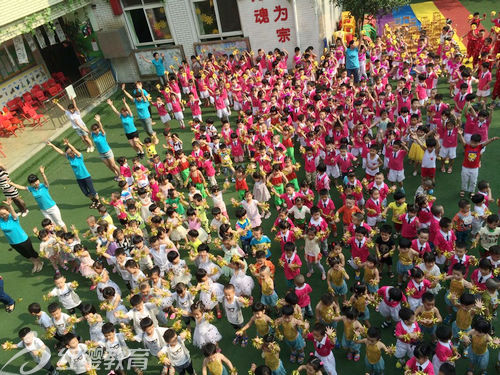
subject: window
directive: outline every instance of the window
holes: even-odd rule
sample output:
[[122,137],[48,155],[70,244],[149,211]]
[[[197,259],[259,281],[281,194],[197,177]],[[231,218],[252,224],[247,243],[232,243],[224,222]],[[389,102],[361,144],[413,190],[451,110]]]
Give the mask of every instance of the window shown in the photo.
[[126,14],[127,23],[132,37],[136,46],[152,44],[161,44],[173,42],[173,39],[167,19],[164,5],[156,0],[122,0]]
[[193,0],[193,9],[200,39],[207,39],[215,37],[219,38],[242,35],[241,26],[237,4],[237,2],[233,0]]
[[[0,49],[0,82],[6,81],[14,76],[27,69],[35,65],[36,63],[29,47],[25,41],[25,47],[27,54],[29,63],[23,64],[19,64],[13,43],[7,44],[7,50],[12,59],[7,55],[7,53],[3,45]],[[15,62],[12,65],[12,60]]]

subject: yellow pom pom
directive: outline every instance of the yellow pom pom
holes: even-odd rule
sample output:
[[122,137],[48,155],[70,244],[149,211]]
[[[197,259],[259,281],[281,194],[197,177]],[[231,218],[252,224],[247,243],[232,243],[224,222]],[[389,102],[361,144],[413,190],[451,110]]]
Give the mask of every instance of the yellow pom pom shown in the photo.
[[495,16],[496,15],[496,11],[491,11],[491,16]]
[[477,28],[477,27],[474,23],[471,27],[472,30],[476,30]]
[[469,20],[473,19],[473,15],[470,14],[468,17]]

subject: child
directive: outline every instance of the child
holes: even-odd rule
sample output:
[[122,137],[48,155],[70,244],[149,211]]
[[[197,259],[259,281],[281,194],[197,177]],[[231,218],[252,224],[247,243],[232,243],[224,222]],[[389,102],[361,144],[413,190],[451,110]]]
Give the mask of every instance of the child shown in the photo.
[[467,293],[463,293],[458,300],[452,300],[454,304],[457,309],[456,318],[454,322],[453,320],[452,327],[453,336],[455,339],[459,338],[459,331],[469,332],[471,330],[471,326],[474,316],[476,312],[475,306],[476,302],[474,295]]
[[309,227],[306,231],[304,238],[304,248],[306,261],[308,269],[307,277],[310,278],[314,272],[313,266],[315,265],[321,272],[321,279],[324,280],[326,279],[326,275],[325,270],[322,265],[320,261],[322,256],[320,249],[319,240],[316,235],[316,229],[313,227]]
[[69,333],[64,336],[64,342],[67,349],[60,360],[57,363],[57,367],[60,368],[67,364],[69,368],[77,374],[82,374],[91,372],[93,368],[91,359],[88,353],[89,350],[86,344],[79,343],[78,338],[73,333]]
[[407,205],[407,213],[400,216],[398,221],[401,221],[401,236],[406,239],[412,240],[417,237],[417,230],[420,226],[420,222],[417,216],[418,210],[416,206],[412,205]]
[[305,365],[302,365],[298,367],[297,371],[299,374],[303,371],[305,371],[307,375],[319,375],[323,374],[323,370],[322,372],[323,366],[322,362],[320,359],[313,355],[311,355],[309,359]]
[[490,214],[486,219],[486,224],[480,229],[475,238],[475,242],[479,242],[479,252],[481,256],[488,255],[493,246],[497,246],[500,235],[499,217],[495,214]]
[[331,267],[327,274],[327,283],[329,290],[335,297],[335,302],[338,303],[338,296],[342,296],[342,301],[345,302],[348,289],[347,288],[346,280],[349,280],[349,276],[346,272],[344,268],[342,267],[340,258],[336,257],[334,258],[329,258],[328,262]]
[[42,311],[40,304],[35,302],[36,303],[31,303],[28,307],[28,312],[33,316],[34,316],[38,325],[45,330],[48,330],[51,326],[52,328],[53,324],[51,320],[51,318],[46,312]]
[[410,355],[414,355],[405,363],[405,375],[410,375],[415,373],[418,371],[424,374],[429,375],[434,375],[434,369],[429,359],[433,353],[432,348],[428,344],[422,343],[414,348]]
[[476,370],[478,370],[483,374],[485,374],[489,363],[489,353],[488,346],[493,340],[490,335],[491,331],[491,324],[486,320],[482,318],[479,318],[474,322],[473,329],[468,332],[467,333],[463,340],[466,345],[470,345],[470,349],[468,352],[469,359],[470,361],[468,373],[472,373]]
[[382,350],[386,352],[387,354],[391,354],[391,350],[381,341],[381,334],[379,328],[375,327],[370,327],[367,332],[366,338],[360,339],[355,341],[360,344],[365,344],[366,348],[365,367],[368,373],[376,375],[380,375],[384,373],[385,364],[382,355]]
[[117,333],[113,324],[108,322],[103,324],[101,332],[104,337],[103,341],[99,342],[99,345],[105,349],[107,356],[117,362],[116,370],[115,368],[114,371],[116,375],[124,375],[126,374],[125,370],[121,370],[120,367],[122,368],[125,366],[128,359],[131,355],[131,351],[128,347],[125,337],[123,333]]
[[299,274],[299,275],[295,276],[294,280],[295,288],[295,293],[299,299],[298,304],[302,311],[302,315],[307,318],[309,318],[313,316],[311,305],[311,300],[309,294],[313,291],[309,284],[306,283],[303,275]]
[[382,213],[382,217],[386,216],[388,210],[392,210],[392,221],[394,225],[396,232],[401,232],[402,226],[402,221],[400,218],[406,213],[407,209],[406,197],[404,191],[398,190],[393,194],[394,201],[389,204]]
[[302,229],[306,228],[305,227],[306,217],[307,214],[310,214],[310,209],[303,203],[305,203],[303,198],[299,196],[295,199],[295,203],[288,211],[289,214],[292,214],[293,218],[293,221],[296,226]]
[[308,226],[310,228],[315,228],[317,235],[321,232],[322,234],[320,238],[321,242],[320,243],[320,248],[323,253],[327,253],[328,245],[327,241],[329,232],[328,223],[321,215],[320,209],[317,207],[312,207],[310,211],[311,213],[311,217]]
[[217,314],[217,318],[221,320],[222,316],[219,304],[222,302],[224,295],[223,290],[224,286],[221,284],[213,282],[208,276],[207,272],[203,269],[198,269],[195,275],[198,283],[196,287],[201,290],[200,295],[200,302],[202,300],[205,311],[209,311],[215,308]]
[[408,273],[414,266],[413,261],[419,257],[419,253],[411,248],[411,241],[405,238],[401,238],[399,242],[398,257],[397,265],[398,281],[398,286],[401,286],[403,281],[407,280]]
[[71,283],[66,283],[66,278],[60,274],[56,274],[53,279],[55,286],[47,295],[47,297],[56,297],[57,295],[59,301],[62,305],[70,314],[74,314],[76,309],[80,309],[81,302],[80,298],[75,291],[78,285],[75,281]]
[[408,151],[408,149],[405,143],[397,139],[392,146],[386,147],[388,153],[388,165],[389,171],[388,176],[388,180],[403,189],[403,182],[405,178],[404,171],[404,159]]
[[216,351],[217,346],[217,342],[221,340],[222,337],[219,332],[217,328],[208,321],[209,317],[205,312],[204,304],[200,301],[194,303],[191,307],[191,316],[194,318],[196,325],[193,336],[193,345],[194,345],[201,349],[206,345],[213,345]]
[[382,215],[381,215],[383,208],[382,201],[380,197],[380,193],[378,189],[372,188],[370,191],[370,198],[366,201],[365,208],[367,212],[367,224],[371,227],[376,227],[377,223],[382,221]]
[[270,333],[265,335],[262,339],[262,345],[256,344],[262,351],[262,357],[264,358],[264,362],[270,371],[270,374],[275,375],[285,375],[286,371],[280,358],[279,359],[279,354],[281,350],[278,344],[276,343],[274,335]]
[[323,368],[328,375],[337,375],[336,368],[335,358],[333,354],[333,350],[335,346],[335,341],[329,338],[334,336],[334,332],[332,328],[328,328],[322,323],[316,323],[313,327],[312,332],[308,333],[306,337],[305,337],[307,341],[312,341],[314,346],[315,351],[314,355],[322,361]]
[[284,269],[285,278],[286,278],[288,287],[294,287],[294,278],[300,274],[300,269],[302,265],[302,261],[296,252],[296,245],[292,242],[286,242],[284,245],[284,252],[280,258],[279,262]]
[[434,369],[434,373],[438,375],[439,370],[443,363],[452,363],[461,356],[458,353],[451,340],[452,338],[452,332],[450,327],[442,325],[437,328],[436,332],[436,336],[438,340],[436,346],[435,353],[433,357],[432,362]]
[[385,319],[380,328],[386,328],[390,326],[392,320],[396,322],[400,321],[399,313],[402,304],[407,302],[406,298],[400,289],[396,287],[388,286],[383,286],[377,291],[377,295],[383,298],[379,305],[379,312]]
[[231,373],[236,373],[236,370],[233,366],[231,362],[227,357],[222,354],[218,352],[218,349],[216,345],[212,343],[207,343],[201,348],[203,353],[204,357],[202,365],[202,375],[219,375],[228,374],[228,370],[225,368],[224,364],[228,366]]
[[337,321],[342,321],[344,325],[344,330],[341,343],[342,348],[347,351],[347,359],[350,360],[359,361],[360,357],[360,344],[356,343],[354,339],[358,336],[363,329],[363,327],[359,321],[357,320],[358,316],[357,310],[351,307],[344,307],[342,311],[342,315],[333,319]]
[[189,350],[185,347],[185,340],[181,335],[177,335],[173,329],[168,329],[164,332],[163,337],[165,344],[158,354],[158,358],[163,359],[163,364],[166,366],[172,366],[178,374],[183,374],[187,373],[191,375],[195,374],[192,363]]
[[392,271],[392,256],[395,250],[395,243],[392,237],[392,228],[389,224],[385,224],[380,227],[380,233],[375,240],[375,246],[377,257],[379,261],[379,271],[382,272],[385,264],[387,268],[389,278],[393,278],[394,274]]
[[459,140],[464,146],[464,160],[462,166],[461,178],[462,180],[462,188],[460,193],[460,197],[464,197],[466,192],[472,195],[475,190],[481,159],[483,148],[490,143],[500,138],[500,137],[495,137],[483,140],[480,134],[473,134],[470,139],[470,143],[467,144],[463,136],[463,131],[459,129]]
[[278,296],[274,288],[274,282],[271,276],[271,269],[266,265],[264,265],[259,268],[258,273],[258,280],[261,285],[262,291],[261,299],[261,303],[267,307],[275,307],[278,300]]
[[252,324],[255,324],[257,337],[262,337],[266,335],[272,331],[273,320],[265,313],[266,307],[262,302],[255,302],[252,307],[253,314],[249,321],[238,331],[235,333],[239,336],[243,336],[247,330],[251,327]]
[[353,294],[347,303],[351,306],[357,311],[359,319],[364,321],[364,325],[369,328],[371,324],[369,321],[370,317],[370,313],[368,307],[368,305],[371,301],[367,292],[367,288],[365,284],[358,282],[351,289]]
[[415,321],[415,313],[410,309],[403,307],[399,312],[400,321],[396,324],[395,335],[397,339],[395,357],[399,360],[395,367],[401,368],[405,362],[404,359],[406,355],[411,358],[417,341],[421,338],[421,331],[419,326]]
[[236,222],[236,230],[241,233],[240,237],[242,248],[245,254],[249,254],[250,250],[250,244],[253,236],[251,228],[251,223],[247,216],[247,211],[242,207],[240,207],[236,210],[235,215],[238,220]]
[[[133,307],[122,317],[132,321],[133,326],[136,336],[142,337],[144,331],[142,327],[141,322],[145,317],[151,319],[153,325],[156,327],[158,326],[158,322],[156,316],[158,312],[157,306],[151,303],[147,302],[143,302],[141,295],[135,293],[130,299],[130,305]],[[115,313],[115,317],[121,318],[120,314]]]
[[468,200],[464,199],[460,199],[458,203],[459,211],[453,218],[452,222],[457,242],[467,242],[469,235],[471,231],[472,227],[473,216],[470,209],[470,204]]
[[290,360],[291,363],[302,363],[304,359],[304,351],[305,343],[302,334],[302,329],[308,329],[309,323],[306,321],[299,320],[294,317],[294,308],[290,305],[286,305],[281,308],[282,317],[275,320],[276,331],[277,329],[278,333],[280,328],[282,325],[284,340],[291,351]]
[[44,369],[50,375],[58,374],[56,370],[50,361],[51,357],[51,353],[50,351],[41,339],[38,338],[36,332],[33,332],[29,327],[24,327],[19,331],[18,335],[21,340],[18,344],[13,347],[4,347],[4,350],[8,350],[16,348],[23,349],[30,354],[33,360],[37,364],[36,368],[39,370]]
[[422,296],[432,285],[430,281],[424,278],[424,273],[420,268],[416,267],[409,270],[410,280],[407,285],[405,292],[407,296],[410,309],[414,311],[422,305]]
[[[222,304],[224,308],[227,320],[233,327],[237,332],[244,326],[243,323],[242,307],[244,307],[245,299],[244,297],[235,297],[235,287],[231,284],[227,284],[229,285],[224,286],[224,297],[222,300]],[[236,334],[233,340],[233,345],[241,344],[242,347],[246,347],[249,338],[245,335],[240,335]]]

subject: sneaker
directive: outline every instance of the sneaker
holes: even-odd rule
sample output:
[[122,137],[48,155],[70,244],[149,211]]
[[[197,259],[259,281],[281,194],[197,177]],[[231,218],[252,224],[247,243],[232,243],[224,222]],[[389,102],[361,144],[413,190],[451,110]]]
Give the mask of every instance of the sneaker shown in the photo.
[[386,321],[385,321],[381,324],[381,328],[385,329],[386,328],[390,326],[391,324],[390,322]]
[[114,179],[114,181],[118,182],[122,179],[118,176],[115,176]]
[[90,151],[90,147],[87,147],[86,150],[87,153],[91,152]]
[[356,362],[360,360],[360,355],[361,354],[357,353],[353,356],[353,360]]
[[95,149],[94,146],[91,146],[90,148],[90,152],[94,152]]
[[29,210],[27,209],[20,214],[22,215],[20,216],[25,217],[29,214]]
[[291,353],[293,354],[291,354],[289,359],[291,363],[295,363],[297,359],[298,358],[294,355],[296,354]]
[[232,342],[234,346],[235,345],[236,345],[240,342],[241,338],[242,337],[236,336],[233,340]]
[[412,173],[413,176],[417,176],[417,171],[413,171],[413,175]]
[[347,360],[351,360],[353,359],[353,355],[350,351],[346,356]]

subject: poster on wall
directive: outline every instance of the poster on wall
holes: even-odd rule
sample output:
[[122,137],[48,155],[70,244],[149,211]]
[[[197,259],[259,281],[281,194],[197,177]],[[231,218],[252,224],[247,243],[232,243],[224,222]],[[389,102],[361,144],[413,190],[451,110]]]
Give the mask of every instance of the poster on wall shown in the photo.
[[16,65],[16,64],[13,58],[7,48],[5,44],[3,47],[7,56],[8,56],[9,62],[10,60],[11,65],[15,67]]
[[237,50],[239,55],[246,51],[250,53],[250,45],[249,38],[238,38],[236,39],[221,40],[206,42],[198,43],[194,43],[194,49],[196,55],[203,55],[205,56],[209,53],[211,53],[217,57],[219,57],[225,54],[229,55],[235,53]]
[[13,38],[13,42],[19,64],[24,64],[29,62],[27,54],[22,35],[19,35]]
[[[173,46],[171,47],[162,47],[155,49],[146,49],[136,50],[133,52],[138,68],[139,72],[141,76],[149,76],[156,75],[154,66],[152,63],[148,62],[153,59],[153,53],[157,52],[164,55],[164,59],[163,64],[167,71],[172,72],[171,65],[174,69],[178,69],[178,67],[185,58],[184,52],[182,46]],[[144,57],[147,61],[145,61],[141,58]]]
[[57,19],[53,21],[54,27],[55,25],[55,32],[60,42],[62,42],[66,40],[66,36],[58,20]]
[[35,31],[35,36],[41,49],[44,49],[46,46],[46,42],[44,37],[42,33],[40,28],[37,28]]
[[32,52],[34,52],[37,48],[37,47],[32,35],[30,34],[25,34],[24,36]]
[[44,26],[44,29],[46,33],[49,40],[50,45],[54,45],[57,43],[56,40],[54,31],[51,28],[50,29],[46,23]]

